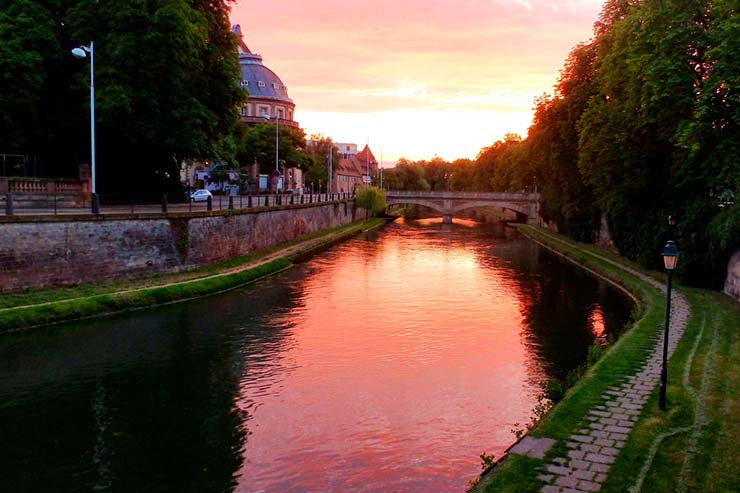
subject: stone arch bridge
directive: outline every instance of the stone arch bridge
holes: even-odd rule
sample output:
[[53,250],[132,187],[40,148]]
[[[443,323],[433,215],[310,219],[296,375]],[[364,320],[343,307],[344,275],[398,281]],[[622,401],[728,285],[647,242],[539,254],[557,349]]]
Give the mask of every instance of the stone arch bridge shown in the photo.
[[439,192],[410,191],[387,191],[387,205],[412,204],[421,205],[442,213],[444,223],[451,223],[453,215],[467,209],[482,207],[497,207],[515,212],[519,221],[531,224],[541,225],[542,221],[539,212],[540,193],[508,192],[498,193],[456,192],[449,191]]

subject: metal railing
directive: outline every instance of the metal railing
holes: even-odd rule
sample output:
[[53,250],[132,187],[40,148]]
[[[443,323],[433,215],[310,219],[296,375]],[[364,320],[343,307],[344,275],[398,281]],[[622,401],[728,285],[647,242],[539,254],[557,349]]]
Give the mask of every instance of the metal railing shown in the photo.
[[[98,194],[99,204],[99,214],[128,214],[201,212],[282,207],[292,207],[331,202],[353,200],[354,193],[324,193],[318,194],[220,195],[214,195],[205,200],[197,202],[186,196],[150,195],[130,195]],[[0,195],[0,216],[21,215],[69,215],[91,214],[91,196],[86,194],[72,193],[8,193]]]
[[388,198],[406,198],[449,199],[472,199],[495,200],[525,200],[538,201],[540,197],[540,193],[524,192],[472,192],[440,191],[436,192],[428,191],[387,191],[386,193]]

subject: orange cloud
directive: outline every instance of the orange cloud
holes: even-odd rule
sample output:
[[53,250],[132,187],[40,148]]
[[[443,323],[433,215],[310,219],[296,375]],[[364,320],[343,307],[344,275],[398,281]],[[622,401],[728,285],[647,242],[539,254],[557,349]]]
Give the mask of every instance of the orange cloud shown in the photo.
[[[575,43],[588,39],[602,2],[583,0],[545,2],[538,0],[356,0],[349,2],[330,0],[263,2],[240,0],[232,9],[231,22],[241,24],[248,47],[264,56],[265,64],[280,74],[296,104],[296,118],[309,133],[322,133],[336,140],[363,143],[369,137],[376,155],[382,145],[387,161],[403,156],[414,159],[429,158],[436,154],[444,158],[472,157],[510,130],[524,135],[532,115],[533,98],[551,89],[566,56]],[[459,121],[476,122],[476,126],[460,125]]]

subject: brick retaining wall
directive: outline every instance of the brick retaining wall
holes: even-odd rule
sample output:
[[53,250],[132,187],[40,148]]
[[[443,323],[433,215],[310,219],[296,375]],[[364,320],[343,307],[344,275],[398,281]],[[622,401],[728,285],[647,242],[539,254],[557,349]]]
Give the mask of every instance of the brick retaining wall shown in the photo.
[[350,223],[353,218],[354,202],[335,202],[326,204],[229,212],[128,215],[121,214],[106,216],[16,216],[0,223],[0,292],[70,285],[103,280],[141,277],[190,269],[246,255],[256,250],[286,242],[306,234]]

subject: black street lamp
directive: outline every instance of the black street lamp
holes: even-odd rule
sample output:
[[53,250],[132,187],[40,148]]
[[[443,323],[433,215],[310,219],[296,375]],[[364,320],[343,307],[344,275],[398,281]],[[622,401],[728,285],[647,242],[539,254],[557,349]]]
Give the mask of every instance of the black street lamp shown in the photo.
[[667,359],[668,345],[672,284],[672,272],[676,267],[678,260],[678,249],[673,241],[669,240],[665,246],[662,255],[665,268],[668,272],[667,297],[666,306],[666,315],[664,335],[663,355],[660,387],[659,402],[659,407],[662,411],[666,409],[667,366]]

